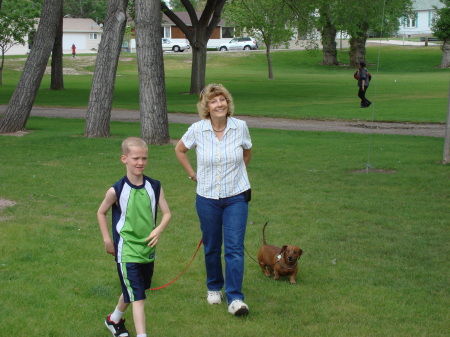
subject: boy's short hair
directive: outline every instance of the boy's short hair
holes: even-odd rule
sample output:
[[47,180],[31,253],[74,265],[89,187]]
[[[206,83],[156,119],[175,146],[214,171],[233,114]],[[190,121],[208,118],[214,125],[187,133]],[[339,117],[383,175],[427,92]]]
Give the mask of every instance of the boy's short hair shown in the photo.
[[140,138],[136,137],[128,137],[123,141],[121,146],[123,155],[127,155],[129,152],[130,147],[135,146],[135,147],[144,148],[148,148],[148,147],[145,141]]
[[234,104],[233,99],[229,91],[221,84],[208,84],[201,92],[199,96],[199,100],[197,104],[197,108],[199,115],[201,119],[210,119],[210,115],[208,107],[208,104],[214,97],[222,95],[226,100],[228,104],[228,108],[227,117],[232,116],[234,112]]
[[361,68],[362,67],[366,67],[366,63],[362,61],[360,63]]

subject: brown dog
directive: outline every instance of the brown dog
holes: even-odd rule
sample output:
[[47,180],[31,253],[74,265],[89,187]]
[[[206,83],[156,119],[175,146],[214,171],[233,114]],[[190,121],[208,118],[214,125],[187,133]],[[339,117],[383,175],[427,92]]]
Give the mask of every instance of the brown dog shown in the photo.
[[274,273],[274,279],[278,280],[280,276],[286,276],[290,275],[290,284],[296,284],[295,279],[298,269],[298,261],[303,252],[298,246],[286,245],[280,248],[275,246],[266,244],[264,232],[268,222],[266,222],[262,231],[262,240],[263,244],[258,253],[258,260],[263,272],[266,276],[271,276],[272,272]]

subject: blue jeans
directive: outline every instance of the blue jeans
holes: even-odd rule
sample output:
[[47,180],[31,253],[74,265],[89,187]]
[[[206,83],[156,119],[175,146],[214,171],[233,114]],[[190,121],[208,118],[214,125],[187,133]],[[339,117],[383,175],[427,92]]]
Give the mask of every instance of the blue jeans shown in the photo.
[[[221,291],[225,283],[225,290],[227,303],[231,303],[234,300],[244,300],[244,296],[242,292],[242,288],[244,268],[244,240],[248,215],[248,204],[244,198],[244,193],[238,195],[221,199],[210,199],[197,195],[196,200],[196,207],[201,226],[205,257],[206,272],[207,276],[206,283],[208,290],[213,291]],[[224,244],[225,280],[223,276],[221,255],[222,247],[222,240]]]

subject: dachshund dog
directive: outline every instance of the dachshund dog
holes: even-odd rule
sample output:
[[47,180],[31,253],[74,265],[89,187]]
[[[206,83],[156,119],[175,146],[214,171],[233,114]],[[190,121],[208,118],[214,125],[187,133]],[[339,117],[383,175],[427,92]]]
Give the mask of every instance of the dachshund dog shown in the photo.
[[280,248],[275,246],[266,244],[264,232],[268,222],[266,222],[262,231],[262,242],[263,244],[258,253],[258,260],[264,274],[269,277],[274,273],[274,279],[278,280],[280,276],[286,276],[290,275],[290,284],[296,284],[295,278],[298,270],[298,261],[303,252],[298,246],[286,245]]

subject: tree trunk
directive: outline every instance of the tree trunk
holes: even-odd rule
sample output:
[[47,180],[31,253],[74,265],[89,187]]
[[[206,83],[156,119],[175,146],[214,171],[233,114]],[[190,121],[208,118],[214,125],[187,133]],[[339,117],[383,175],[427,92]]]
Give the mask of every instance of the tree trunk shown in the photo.
[[206,69],[207,55],[207,41],[204,41],[204,38],[202,38],[203,32],[195,31],[195,41],[196,41],[192,47],[192,58],[191,77],[190,94],[197,94],[201,92],[205,86]]
[[271,51],[271,46],[270,44],[266,44],[266,57],[268,65],[268,78],[269,80],[273,80],[274,79],[272,63],[271,58],[270,49]]
[[136,47],[138,66],[138,70],[140,89],[140,105],[141,137],[148,145],[159,145],[168,144],[170,140],[168,126],[168,120],[166,104],[165,78],[161,35],[161,5],[159,0],[136,0]]
[[449,68],[450,66],[450,39],[446,39],[443,44],[442,49],[443,53],[442,55],[441,68]]
[[58,23],[62,15],[61,12],[62,8],[61,4],[62,0],[45,0],[43,5],[40,22],[34,39],[34,43],[26,62],[20,79],[14,92],[4,116],[0,121],[0,133],[16,132],[25,129],[36,95],[38,91],[54,44],[57,31]]
[[350,57],[350,66],[352,67],[358,67],[360,62],[364,62],[367,63],[366,60],[366,50],[365,46],[367,38],[366,31],[362,32],[364,33],[360,33],[352,35],[349,41],[350,47],[349,55]]
[[86,117],[85,136],[90,138],[99,137],[110,137],[110,122],[113,96],[117,69],[124,34],[126,26],[126,11],[128,4],[128,0],[109,0],[107,10],[104,32],[101,40],[97,57]]
[[179,17],[172,12],[165,2],[161,0],[161,7],[166,16],[172,20],[182,31],[191,44],[192,52],[192,66],[191,79],[190,94],[199,94],[205,85],[206,65],[207,42],[217,26],[221,19],[221,13],[227,0],[210,0],[204,1],[204,9],[200,18],[197,17],[196,11],[192,4],[186,0],[182,0],[182,4],[186,9],[191,21],[191,25],[187,26]]
[[4,56],[5,58],[4,53],[2,49],[2,54],[0,64],[0,86],[4,85],[3,84],[2,80],[3,76],[2,77],[4,62]]
[[320,12],[320,16],[322,24],[323,24],[321,32],[321,37],[323,58],[322,65],[338,65],[339,63],[337,57],[336,39],[337,31],[336,27],[332,23],[328,13],[327,9],[330,5],[328,4],[326,8],[323,8]]
[[[61,8],[61,15],[57,29],[57,32],[52,52],[51,61],[51,79],[50,90],[64,90],[63,67],[63,51],[62,47],[63,43],[63,13]],[[63,2],[61,0],[61,6],[63,6]]]

